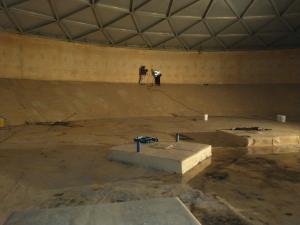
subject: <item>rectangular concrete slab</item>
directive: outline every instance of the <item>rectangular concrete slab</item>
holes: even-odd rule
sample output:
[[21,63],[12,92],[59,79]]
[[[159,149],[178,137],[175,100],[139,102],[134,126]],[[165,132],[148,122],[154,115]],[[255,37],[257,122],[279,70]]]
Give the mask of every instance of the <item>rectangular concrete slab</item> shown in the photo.
[[83,206],[36,210],[29,210],[12,214],[4,225],[83,225],[149,225],[201,225],[198,221],[186,207],[178,198],[159,198],[150,200],[103,204]]
[[190,170],[202,161],[212,156],[211,147],[212,146],[203,144],[186,142],[160,142],[156,143],[148,144],[143,144],[141,152],[136,152],[136,144],[131,144],[116,146],[110,149],[109,159],[118,161],[142,166],[170,172],[174,172],[179,174],[183,174]]
[[300,139],[298,134],[296,134],[282,130],[282,131],[278,130],[278,131],[274,130],[256,131],[252,131],[230,130],[220,130],[217,132],[220,132],[224,137],[234,141],[238,146],[249,147],[253,146],[254,147],[280,146],[287,145],[296,145],[300,144]]

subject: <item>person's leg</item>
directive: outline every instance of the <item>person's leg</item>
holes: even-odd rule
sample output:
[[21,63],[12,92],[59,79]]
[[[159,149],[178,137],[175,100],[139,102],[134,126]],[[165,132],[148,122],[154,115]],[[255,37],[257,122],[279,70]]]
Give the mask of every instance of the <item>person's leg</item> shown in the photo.
[[155,85],[157,85],[157,77],[155,75],[154,80]]
[[145,75],[141,75],[141,80],[140,84],[144,84]]

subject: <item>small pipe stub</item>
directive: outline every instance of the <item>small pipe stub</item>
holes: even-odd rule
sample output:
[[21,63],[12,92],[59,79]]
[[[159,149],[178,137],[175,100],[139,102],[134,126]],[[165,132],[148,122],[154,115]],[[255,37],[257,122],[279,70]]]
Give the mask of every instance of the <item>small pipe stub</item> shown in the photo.
[[176,133],[176,142],[179,142],[180,140],[180,134],[178,133]]
[[141,144],[139,140],[137,140],[136,143],[136,152],[139,152],[137,153],[141,152]]
[[208,114],[204,114],[204,119],[203,117],[204,121],[208,121]]

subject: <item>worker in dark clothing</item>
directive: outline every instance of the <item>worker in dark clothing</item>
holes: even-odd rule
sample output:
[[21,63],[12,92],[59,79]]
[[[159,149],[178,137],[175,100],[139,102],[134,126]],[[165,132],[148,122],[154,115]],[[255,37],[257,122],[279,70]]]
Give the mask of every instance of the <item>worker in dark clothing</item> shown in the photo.
[[160,86],[160,80],[162,75],[160,71],[158,70],[151,69],[152,75],[154,78],[154,82],[156,86]]
[[144,65],[142,65],[139,69],[139,84],[142,85],[144,80],[146,76],[148,71]]

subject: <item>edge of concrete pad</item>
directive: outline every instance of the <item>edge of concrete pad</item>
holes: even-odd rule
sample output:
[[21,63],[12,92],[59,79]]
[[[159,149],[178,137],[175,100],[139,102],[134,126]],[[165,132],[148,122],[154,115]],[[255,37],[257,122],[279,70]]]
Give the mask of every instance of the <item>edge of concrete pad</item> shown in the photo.
[[196,224],[202,225],[192,213],[188,207],[177,197],[175,197],[178,202],[179,202],[189,215],[190,215],[191,219],[193,219]]
[[248,147],[247,150],[247,154],[252,155],[259,155],[274,154],[278,154],[295,153],[299,153],[300,151],[300,145],[289,145],[279,146],[273,145],[275,146],[270,146],[266,147],[262,146],[256,146]]
[[[211,145],[207,145],[204,149],[192,155],[185,159],[181,162],[181,173],[182,175],[191,170],[196,166],[202,162],[203,161],[212,156],[212,149]],[[189,164],[189,167],[185,169],[188,163]],[[195,156],[199,156],[199,158],[195,158]]]
[[[93,216],[92,221],[100,221],[96,224],[110,224],[123,219],[121,218],[129,218],[128,225],[133,225],[132,221],[138,221],[142,220],[149,210],[150,219],[148,218],[148,222],[153,220],[150,216],[157,216],[158,220],[167,212],[171,213],[166,220],[161,222],[167,222],[168,225],[170,221],[175,219],[171,216],[179,215],[178,219],[182,222],[184,221],[183,225],[202,225],[178,197],[170,197],[168,198],[157,198],[124,202],[120,203],[107,203],[91,205],[68,207],[62,207],[46,209],[30,209],[22,211],[18,211],[9,216],[3,225],[21,225],[25,224],[30,225],[40,225],[44,224],[53,225],[57,225],[56,222],[60,221],[61,224],[70,224],[71,221],[84,225],[91,224],[84,221],[88,222]],[[116,215],[121,216],[118,218],[112,219],[113,217],[105,216],[110,210],[114,210]],[[138,219],[134,217],[131,218],[135,213],[142,218]],[[98,215],[97,210],[101,210],[102,214]],[[174,206],[174,208],[170,210],[169,206]],[[146,209],[142,206],[146,203]],[[162,208],[165,212],[160,212]],[[123,209],[124,213],[120,213]],[[108,223],[104,222],[106,219]],[[50,218],[50,221],[46,220]],[[181,210],[177,213],[180,208]],[[106,208],[103,212],[102,210]],[[27,218],[27,221],[24,219]]]
[[[108,159],[111,160],[126,164],[129,164],[142,167],[149,168],[161,171],[164,171],[177,173],[181,173],[181,169],[170,170],[167,165],[166,167],[166,162],[168,162],[168,164],[172,164],[172,167],[179,168],[180,168],[180,163],[178,160],[174,160],[160,157],[147,155],[146,157],[137,153],[133,152],[133,153],[128,152],[124,152],[120,150],[115,149],[111,149],[108,155]],[[153,161],[154,159],[156,165],[158,164],[160,168],[154,167],[153,165]]]

